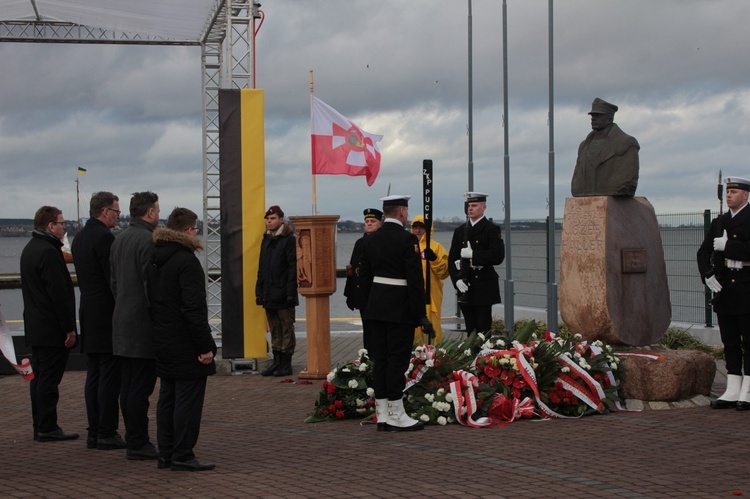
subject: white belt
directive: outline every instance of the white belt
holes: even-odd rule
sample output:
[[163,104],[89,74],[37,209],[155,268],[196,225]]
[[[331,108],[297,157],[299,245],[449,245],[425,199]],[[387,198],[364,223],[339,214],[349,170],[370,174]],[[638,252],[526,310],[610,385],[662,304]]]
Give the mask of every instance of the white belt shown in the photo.
[[380,276],[373,276],[373,282],[376,283],[397,286],[407,286],[407,282],[406,279],[401,279],[384,277]]
[[736,260],[724,259],[725,267],[729,269],[730,270],[739,270],[742,268],[746,267],[750,267],[750,262],[746,261],[738,261]]

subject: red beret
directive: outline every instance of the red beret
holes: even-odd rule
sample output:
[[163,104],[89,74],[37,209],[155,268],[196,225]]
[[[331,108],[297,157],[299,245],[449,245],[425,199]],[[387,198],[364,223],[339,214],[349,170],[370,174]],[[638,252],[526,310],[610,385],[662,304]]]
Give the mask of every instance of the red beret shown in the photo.
[[273,205],[266,211],[265,216],[266,217],[273,214],[277,214],[281,217],[283,218],[284,217],[284,213],[281,208],[277,205]]

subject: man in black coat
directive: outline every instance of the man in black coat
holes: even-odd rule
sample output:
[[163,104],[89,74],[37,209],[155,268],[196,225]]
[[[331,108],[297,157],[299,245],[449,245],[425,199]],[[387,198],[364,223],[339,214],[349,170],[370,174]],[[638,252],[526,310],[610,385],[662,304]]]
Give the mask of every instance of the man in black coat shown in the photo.
[[378,431],[411,431],[424,429],[423,423],[410,418],[405,412],[403,402],[403,391],[405,387],[405,375],[410,359],[415,327],[421,325],[427,334],[434,334],[431,323],[426,317],[424,283],[417,236],[405,230],[408,214],[408,196],[393,195],[382,199],[385,219],[381,228],[363,240],[359,271],[360,284],[363,288],[366,305],[362,311],[362,316],[372,335],[373,387],[375,392],[377,425]]
[[112,354],[112,317],[115,303],[110,284],[110,248],[115,238],[110,229],[114,228],[120,215],[119,198],[110,192],[102,191],[93,194],[90,201],[90,217],[85,226],[76,234],[71,246],[80,292],[79,316],[81,331],[81,351],[87,355],[87,373],[84,392],[85,396],[88,424],[87,447],[105,450],[126,448],[125,441],[117,431],[119,423],[119,397],[121,380],[119,358]]
[[[360,318],[362,315],[361,311],[364,307],[362,292],[357,274],[362,251],[362,245],[366,237],[370,234],[378,230],[382,225],[382,211],[372,208],[368,208],[363,211],[364,217],[364,233],[362,237],[356,241],[351,255],[350,262],[346,267],[347,276],[343,294],[346,298],[346,304],[350,310],[360,310]],[[363,319],[363,345],[370,356],[372,353],[372,334],[366,326]]]
[[740,410],[750,410],[750,208],[748,204],[750,180],[737,177],[726,178],[726,199],[729,210],[715,218],[697,253],[697,261],[702,280],[715,294],[712,303],[718,319],[727,372],[727,388],[719,398],[711,402],[711,407],[716,409],[733,408]]
[[492,305],[501,302],[498,279],[494,266],[503,263],[505,251],[500,228],[485,217],[487,193],[469,192],[466,196],[466,209],[468,221],[455,229],[449,252],[449,272],[454,286],[460,294],[459,302],[466,324],[466,330],[470,333],[474,331],[485,333],[491,329],[492,321]]
[[34,434],[34,439],[41,442],[77,439],[79,434],[63,431],[58,425],[57,405],[59,398],[59,386],[64,373],[70,350],[77,342],[74,289],[71,277],[63,258],[62,251],[65,223],[61,209],[45,205],[35,213],[32,237],[21,253],[20,267],[24,308],[23,315],[26,344],[32,348],[31,364],[35,377],[29,382]]
[[198,238],[197,214],[186,208],[175,208],[169,216],[166,229],[156,229],[153,234],[155,245],[148,273],[148,295],[153,326],[157,373],[160,379],[160,389],[157,407],[157,439],[159,452],[158,469],[170,468],[174,471],[203,471],[213,469],[215,465],[198,461],[193,451],[198,439],[208,375],[215,374],[214,356],[217,350],[209,325],[204,272],[195,252],[203,247]]
[[287,376],[292,374],[291,360],[296,346],[296,340],[294,327],[295,317],[295,308],[299,303],[297,291],[297,261],[296,238],[293,230],[284,220],[284,213],[279,206],[273,205],[265,213],[266,230],[261,246],[256,287],[256,304],[264,307],[271,332],[272,348],[274,359],[270,366],[260,373],[264,376]]

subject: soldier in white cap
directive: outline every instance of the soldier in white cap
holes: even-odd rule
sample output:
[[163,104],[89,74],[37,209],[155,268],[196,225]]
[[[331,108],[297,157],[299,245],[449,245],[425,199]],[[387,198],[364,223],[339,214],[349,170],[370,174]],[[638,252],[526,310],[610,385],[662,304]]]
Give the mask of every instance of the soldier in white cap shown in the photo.
[[360,312],[372,335],[373,383],[376,401],[377,431],[412,431],[424,429],[423,423],[413,419],[406,414],[403,402],[403,391],[405,387],[405,374],[409,364],[415,327],[421,325],[427,334],[434,334],[431,323],[426,317],[424,284],[417,237],[404,229],[408,219],[408,202],[410,196],[393,195],[381,199],[385,218],[382,227],[364,239],[359,267],[359,277],[365,298],[366,307]]
[[479,192],[467,192],[465,196],[466,202],[467,223],[455,228],[449,252],[449,272],[454,286],[460,294],[459,302],[466,324],[466,330],[470,333],[474,331],[485,333],[490,330],[492,322],[492,305],[501,301],[498,278],[494,266],[502,264],[505,254],[504,243],[502,239],[500,227],[490,221],[484,216],[488,194]]
[[574,197],[589,196],[634,196],[639,176],[639,163],[638,152],[640,147],[636,139],[622,131],[613,121],[618,106],[595,97],[590,111],[592,131],[579,146],[577,159],[571,185],[571,192]]
[[710,290],[714,292],[713,307],[718,319],[727,373],[727,386],[725,391],[718,399],[710,402],[713,409],[735,408],[739,410],[750,410],[750,209],[748,203],[750,180],[738,177],[727,177],[726,181],[726,199],[729,210],[712,221],[710,229],[696,255],[702,280]]

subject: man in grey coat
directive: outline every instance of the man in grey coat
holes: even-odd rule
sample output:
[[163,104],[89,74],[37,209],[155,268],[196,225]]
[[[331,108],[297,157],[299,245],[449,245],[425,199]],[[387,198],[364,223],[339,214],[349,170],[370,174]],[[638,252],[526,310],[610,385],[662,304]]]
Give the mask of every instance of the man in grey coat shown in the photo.
[[149,439],[148,420],[149,398],[154,391],[156,380],[155,347],[146,291],[146,270],[149,265],[153,248],[152,234],[159,221],[159,206],[158,197],[154,192],[133,193],[129,207],[131,219],[130,225],[113,242],[110,256],[112,293],[115,297],[115,306],[113,316],[113,354],[120,357],[122,382],[120,397],[120,404],[126,429],[127,459],[136,460],[158,459],[158,451]]

